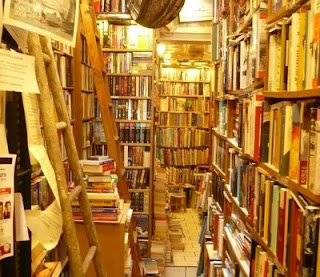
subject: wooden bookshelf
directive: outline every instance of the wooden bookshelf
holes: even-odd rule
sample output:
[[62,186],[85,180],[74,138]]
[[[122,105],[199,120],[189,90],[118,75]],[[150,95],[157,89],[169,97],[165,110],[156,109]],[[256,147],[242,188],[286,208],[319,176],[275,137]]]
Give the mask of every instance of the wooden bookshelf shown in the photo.
[[[290,265],[292,256],[296,256],[301,262],[304,258],[303,249],[309,243],[319,247],[315,240],[308,241],[304,232],[298,249],[286,252],[296,242],[291,236],[293,230],[298,227],[291,214],[285,215],[288,222],[284,223],[284,217],[279,211],[284,208],[287,212],[290,208],[297,206],[299,213],[306,213],[300,220],[307,223],[308,208],[304,209],[304,205],[320,206],[320,197],[308,182],[314,173],[310,168],[318,165],[310,164],[312,153],[308,152],[306,158],[307,164],[306,181],[299,179],[300,171],[300,158],[302,157],[301,134],[296,138],[295,145],[291,144],[293,124],[290,111],[292,106],[304,107],[304,110],[298,113],[300,130],[307,139],[303,146],[309,143],[312,148],[312,133],[315,128],[315,123],[318,119],[314,114],[319,108],[319,104],[307,104],[316,102],[320,96],[320,89],[311,82],[318,77],[318,73],[308,71],[301,61],[308,64],[308,52],[301,52],[298,60],[289,66],[282,63],[284,55],[293,55],[292,49],[283,48],[283,42],[293,40],[288,34],[288,29],[306,44],[308,40],[293,29],[297,26],[301,28],[300,17],[313,8],[312,3],[302,0],[296,1],[294,5],[279,3],[285,6],[272,13],[272,4],[280,4],[276,1],[269,0],[268,5],[253,9],[252,13],[248,13],[245,19],[239,15],[234,13],[233,8],[245,10],[250,10],[243,1],[243,6],[234,0],[229,2],[231,14],[225,14],[219,18],[220,35],[226,35],[226,45],[217,40],[215,48],[220,49],[223,56],[217,57],[217,62],[213,63],[213,125],[211,130],[213,142],[212,179],[214,196],[213,211],[219,210],[224,219],[224,235],[225,241],[222,258],[224,274],[229,275],[223,262],[239,264],[243,276],[249,276],[249,266],[254,267],[257,261],[242,261],[233,235],[248,236],[248,244],[253,248],[259,246],[258,250],[266,253],[260,256],[267,265],[274,265],[279,274],[290,276],[294,274],[302,275],[302,272],[296,273]],[[292,197],[292,202],[280,206],[277,197]],[[251,69],[243,63],[247,57],[248,64],[259,61],[257,69],[248,73]],[[248,50],[256,46],[257,52],[251,56],[246,54]],[[212,234],[220,236],[221,234],[217,227],[213,226]],[[289,157],[292,152],[298,163],[296,167],[289,164],[296,164]],[[281,240],[282,231],[289,239],[283,244]],[[241,26],[234,24],[233,20],[243,19]],[[299,78],[294,79],[292,68],[298,72]],[[260,277],[259,273],[250,271],[250,276]],[[231,27],[227,30],[223,29],[228,23]],[[291,72],[291,77],[286,79],[287,72]],[[313,232],[318,233],[320,228],[316,227]],[[287,255],[287,260],[282,261],[283,255]],[[289,160],[283,160],[286,154]],[[297,173],[291,168],[298,168]],[[288,176],[296,176],[296,180]],[[274,53],[279,53],[278,59]],[[275,70],[279,66],[280,72]],[[287,151],[283,151],[285,144]],[[289,109],[289,114],[284,113]],[[254,41],[255,45],[250,45]]]
[[167,79],[159,79],[158,82],[165,82],[180,83],[201,83],[210,84],[210,81],[193,81],[183,80],[175,79],[171,80]]
[[102,48],[103,53],[104,52],[119,53],[136,52],[153,52],[153,49],[130,49],[124,48],[120,49],[122,48],[117,49],[113,48]]

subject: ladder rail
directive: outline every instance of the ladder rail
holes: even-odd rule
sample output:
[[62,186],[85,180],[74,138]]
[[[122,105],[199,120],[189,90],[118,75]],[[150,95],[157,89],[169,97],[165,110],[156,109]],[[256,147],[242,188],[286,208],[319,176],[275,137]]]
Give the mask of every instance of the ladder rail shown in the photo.
[[[51,88],[59,122],[63,121],[67,123],[67,127],[63,133],[63,137],[70,166],[73,176],[74,182],[76,187],[79,186],[83,188],[79,195],[78,200],[79,200],[81,212],[83,216],[84,224],[88,239],[89,245],[96,247],[96,252],[94,256],[94,261],[97,277],[106,277],[107,275],[103,260],[102,252],[99,241],[94,221],[92,216],[91,207],[85,189],[82,171],[79,162],[79,158],[68,113],[64,98],[61,84],[57,72],[56,66],[54,62],[51,62],[46,68],[49,76],[48,81]],[[45,37],[41,36],[40,39],[42,48],[45,54],[46,54],[50,57],[51,61],[54,61],[53,53],[50,41]]]
[[30,54],[35,57],[35,69],[40,92],[41,92],[38,97],[44,133],[45,140],[47,144],[47,152],[55,172],[59,192],[63,223],[63,230],[68,251],[69,260],[72,276],[82,277],[86,276],[83,271],[79,245],[75,229],[75,225],[73,220],[71,207],[68,196],[67,185],[65,174],[62,162],[62,157],[60,149],[54,116],[54,109],[53,100],[50,93],[43,55],[38,55],[42,52],[39,35],[29,32],[28,37],[28,47]]

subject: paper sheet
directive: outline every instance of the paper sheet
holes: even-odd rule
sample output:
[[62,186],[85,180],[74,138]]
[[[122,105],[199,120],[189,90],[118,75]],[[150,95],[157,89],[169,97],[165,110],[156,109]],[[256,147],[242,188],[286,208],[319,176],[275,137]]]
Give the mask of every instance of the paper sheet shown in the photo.
[[50,250],[54,248],[58,244],[62,231],[62,217],[60,208],[56,200],[44,211],[36,210],[26,210],[27,224],[32,233],[32,239],[39,240],[46,250]]
[[21,193],[16,193],[14,194],[15,204],[15,231],[16,241],[29,241],[29,236],[26,221],[24,208],[23,199]]
[[8,91],[12,91],[32,93],[39,93],[39,89],[36,77],[35,70],[35,59],[33,56],[22,54],[4,49],[0,49],[0,90]]
[[4,91],[0,91],[0,154],[7,154],[8,152],[7,138],[6,134],[5,121],[6,96],[6,92]]
[[26,211],[27,223],[28,227],[31,231],[34,238],[40,241],[43,246],[48,250],[53,249],[58,244],[62,230],[63,221],[62,220],[58,189],[55,174],[49,159],[45,148],[43,144],[43,140],[41,135],[38,100],[37,95],[33,94],[22,94],[22,96],[25,113],[29,151],[34,158],[40,163],[42,171],[47,179],[50,186],[56,199],[45,211],[31,210]]
[[16,155],[12,154],[5,154],[0,156],[0,260],[9,257],[13,256],[14,252],[14,242],[13,225],[14,203],[14,175],[15,169]]

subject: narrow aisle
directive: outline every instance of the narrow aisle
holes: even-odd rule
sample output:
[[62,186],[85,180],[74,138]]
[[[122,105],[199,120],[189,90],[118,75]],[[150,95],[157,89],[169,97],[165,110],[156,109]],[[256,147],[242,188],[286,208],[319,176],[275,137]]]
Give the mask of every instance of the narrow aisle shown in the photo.
[[167,266],[188,266],[197,267],[200,253],[200,246],[198,242],[201,229],[201,220],[199,217],[197,210],[188,208],[185,213],[172,213],[172,220],[179,220],[182,229],[184,244],[185,245],[184,250],[172,250],[173,256],[173,263]]

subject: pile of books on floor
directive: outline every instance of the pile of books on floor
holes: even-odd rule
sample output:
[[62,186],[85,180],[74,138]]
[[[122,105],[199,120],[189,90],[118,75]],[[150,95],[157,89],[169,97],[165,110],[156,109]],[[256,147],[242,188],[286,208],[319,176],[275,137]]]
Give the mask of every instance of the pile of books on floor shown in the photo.
[[163,276],[159,271],[157,261],[156,261],[152,259],[147,259],[144,261],[143,272],[143,276],[147,277],[148,276]]
[[[118,180],[118,176],[114,174],[116,167],[115,161],[107,156],[91,156],[86,160],[81,160],[80,163],[81,164],[84,176],[88,198],[91,206],[92,214],[94,221],[119,221],[121,212],[121,203],[117,187]],[[78,221],[82,221],[83,219],[81,214],[78,200],[74,200],[72,206],[74,220]]]
[[184,250],[185,246],[184,239],[184,234],[183,234],[181,225],[179,220],[175,220],[171,219],[170,221],[169,219],[169,236],[171,244],[171,249],[174,250]]

